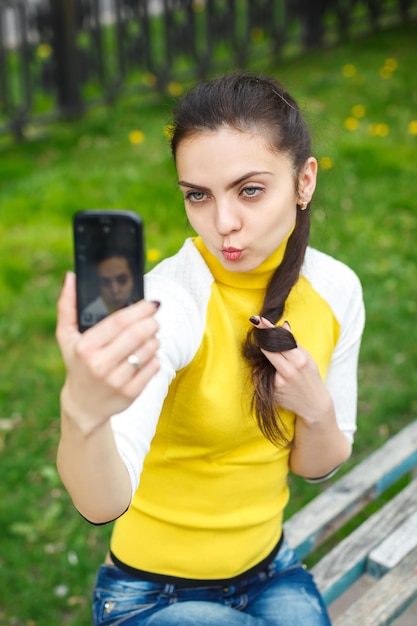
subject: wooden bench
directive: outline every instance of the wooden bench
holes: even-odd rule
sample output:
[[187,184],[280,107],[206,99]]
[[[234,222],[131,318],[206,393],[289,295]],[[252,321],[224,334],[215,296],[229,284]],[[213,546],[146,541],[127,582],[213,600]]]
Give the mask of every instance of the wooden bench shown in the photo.
[[[338,530],[390,487],[398,483],[398,493],[326,553],[311,570],[328,606],[364,575],[374,577],[375,583],[344,612],[335,619],[334,626],[377,626],[391,624],[417,597],[417,480],[415,471],[417,467],[417,420],[390,439],[380,448],[330,486],[287,521],[284,526],[286,538],[301,559],[311,554]],[[399,481],[407,474],[411,479]]]

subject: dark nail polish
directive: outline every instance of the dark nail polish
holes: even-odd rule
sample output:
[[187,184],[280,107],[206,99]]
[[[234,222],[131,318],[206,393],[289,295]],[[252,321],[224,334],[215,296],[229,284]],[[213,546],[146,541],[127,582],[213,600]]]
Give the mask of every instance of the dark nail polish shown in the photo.
[[158,310],[161,304],[161,302],[156,300],[153,300],[151,301],[155,308]]
[[257,326],[260,324],[260,318],[257,316],[251,316],[249,319],[249,321],[253,324]]

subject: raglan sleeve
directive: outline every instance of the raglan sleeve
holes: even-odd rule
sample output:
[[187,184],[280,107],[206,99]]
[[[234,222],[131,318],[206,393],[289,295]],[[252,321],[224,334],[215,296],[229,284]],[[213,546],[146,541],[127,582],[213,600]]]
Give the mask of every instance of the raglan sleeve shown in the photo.
[[132,497],[138,487],[143,464],[155,433],[160,413],[171,383],[176,376],[176,372],[186,366],[192,359],[201,341],[202,327],[199,310],[194,299],[186,289],[172,281],[157,277],[148,279],[145,284],[146,299],[161,301],[161,306],[156,315],[160,328],[158,335],[160,346],[158,353],[160,369],[137,399],[124,411],[111,417],[111,423],[118,451],[129,473],[132,487]]
[[329,369],[326,378],[326,384],[333,399],[337,421],[340,429],[352,444],[356,430],[358,383],[358,362],[360,347],[365,321],[365,311],[361,284],[358,277],[350,268],[343,266],[339,281],[339,286],[344,293],[340,300],[344,301],[343,309],[339,312],[340,332],[338,340],[333,353]]

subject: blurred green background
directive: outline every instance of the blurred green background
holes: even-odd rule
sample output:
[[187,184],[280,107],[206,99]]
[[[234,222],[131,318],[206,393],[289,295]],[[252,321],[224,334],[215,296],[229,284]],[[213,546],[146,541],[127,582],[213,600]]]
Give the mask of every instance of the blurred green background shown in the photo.
[[[57,297],[66,270],[72,268],[71,214],[82,208],[129,208],[143,215],[146,231],[148,267],[177,250],[185,237],[192,234],[185,217],[166,135],[174,94],[123,98],[111,107],[97,107],[78,120],[29,129],[28,138],[23,144],[4,137],[0,142],[0,460],[2,479],[0,483],[0,626],[88,625],[90,621],[90,596],[96,569],[106,551],[110,527],[91,527],[76,513],[56,474],[55,459],[59,430],[59,394],[64,372],[54,336]],[[312,244],[348,263],[362,279],[367,312],[367,322],[360,359],[358,429],[354,454],[345,471],[417,415],[417,358],[417,204],[415,187],[417,165],[417,43],[415,23],[283,62],[257,59],[252,69],[273,74],[296,96],[310,125],[321,173],[312,211]],[[322,489],[291,478],[293,496],[288,515]],[[175,85],[178,94],[186,85]]]

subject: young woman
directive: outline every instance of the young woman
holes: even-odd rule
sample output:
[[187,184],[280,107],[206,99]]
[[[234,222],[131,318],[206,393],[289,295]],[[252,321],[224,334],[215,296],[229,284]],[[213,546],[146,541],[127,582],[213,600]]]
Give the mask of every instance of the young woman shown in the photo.
[[172,147],[187,217],[198,236],[187,240],[175,256],[165,260],[146,276],[146,300],[116,312],[80,336],[76,327],[74,275],[68,275],[60,298],[57,335],[68,372],[62,392],[62,433],[58,455],[59,472],[80,514],[96,525],[116,519],[109,554],[98,573],[94,597],[94,623],[148,626],[320,626],[331,623],[312,578],[286,543],[282,531],[283,511],[288,500],[287,471],[314,481],[327,477],[349,457],[355,428],[357,361],[364,320],[361,286],[354,272],[338,261],[309,247],[309,210],[316,183],[317,161],[311,156],[310,137],[295,100],[272,78],[237,73],[196,85],[176,107],[172,132]]

